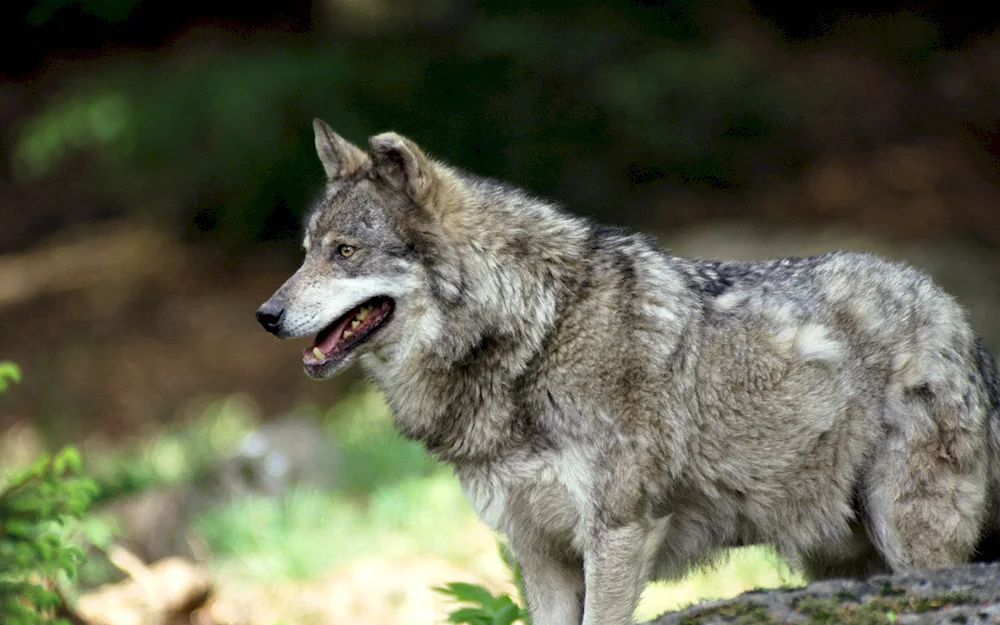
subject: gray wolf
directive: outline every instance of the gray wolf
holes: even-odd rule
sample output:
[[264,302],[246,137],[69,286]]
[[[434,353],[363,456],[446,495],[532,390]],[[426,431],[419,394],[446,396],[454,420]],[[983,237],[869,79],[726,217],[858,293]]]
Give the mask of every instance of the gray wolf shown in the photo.
[[303,355],[305,371],[314,378],[329,377],[358,360],[384,392],[400,431],[452,466],[482,521],[506,535],[521,564],[529,609],[535,625],[613,625],[630,623],[641,585],[651,578],[675,578],[727,546],[766,543],[814,578],[936,568],[976,558],[999,535],[1000,395],[995,365],[960,305],[918,270],[868,254],[843,252],[749,263],[698,260],[674,256],[643,236],[592,224],[505,184],[478,177],[431,159],[413,142],[395,133],[378,134],[363,151],[316,121],[316,147],[329,181],[305,228],[303,265],[256,313],[264,328],[282,339],[316,335]]

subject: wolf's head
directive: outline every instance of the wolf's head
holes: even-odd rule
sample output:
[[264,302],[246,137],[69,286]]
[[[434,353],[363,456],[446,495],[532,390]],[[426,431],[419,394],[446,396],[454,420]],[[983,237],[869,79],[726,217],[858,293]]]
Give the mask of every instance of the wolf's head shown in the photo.
[[302,353],[306,373],[315,378],[326,378],[338,373],[364,352],[389,350],[425,327],[427,302],[450,289],[445,262],[435,257],[444,246],[434,244],[442,235],[441,213],[450,201],[441,178],[449,173],[429,160],[416,144],[393,132],[370,137],[368,154],[338,135],[325,122],[314,120],[315,146],[328,178],[326,190],[308,220],[304,237],[305,258],[301,268],[256,311],[257,318],[267,331],[282,339],[316,335],[313,344]]

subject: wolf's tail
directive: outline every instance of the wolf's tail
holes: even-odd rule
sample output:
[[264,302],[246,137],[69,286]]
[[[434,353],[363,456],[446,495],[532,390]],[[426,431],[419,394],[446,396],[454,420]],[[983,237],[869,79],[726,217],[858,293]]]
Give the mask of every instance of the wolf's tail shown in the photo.
[[994,358],[980,338],[977,342],[976,362],[982,382],[986,389],[988,409],[987,420],[988,447],[989,451],[988,466],[989,483],[988,488],[990,509],[976,552],[975,561],[983,562],[1000,560],[1000,380]]

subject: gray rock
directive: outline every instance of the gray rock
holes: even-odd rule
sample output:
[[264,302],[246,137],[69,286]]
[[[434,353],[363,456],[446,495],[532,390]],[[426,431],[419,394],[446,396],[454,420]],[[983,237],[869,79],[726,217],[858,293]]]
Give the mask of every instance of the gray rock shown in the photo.
[[240,442],[237,449],[217,466],[212,476],[217,494],[236,496],[252,494],[274,496],[282,496],[292,489],[302,487],[325,489],[331,487],[335,480],[339,451],[315,421],[302,417],[290,416],[264,425],[245,436]]
[[666,614],[644,625],[684,625],[725,623],[756,624],[801,624],[836,623],[873,625],[880,624],[909,625],[939,623],[973,624],[1000,623],[1000,563],[973,564],[931,572],[876,576],[864,581],[841,580],[817,582],[798,589],[747,592],[733,599],[701,604],[681,611]]
[[190,557],[197,555],[192,545],[190,533],[192,521],[207,508],[247,496],[281,497],[298,488],[329,489],[335,482],[339,450],[315,421],[304,417],[288,416],[265,424],[245,436],[234,450],[216,463],[198,482],[162,486],[120,498],[104,506],[100,511],[116,519],[120,533],[116,538],[147,563],[175,555]]

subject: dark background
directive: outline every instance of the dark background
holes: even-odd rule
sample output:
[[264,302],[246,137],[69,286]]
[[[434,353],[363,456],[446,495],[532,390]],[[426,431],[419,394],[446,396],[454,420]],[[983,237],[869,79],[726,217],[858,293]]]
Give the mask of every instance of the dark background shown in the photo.
[[503,178],[601,221],[651,230],[682,252],[734,257],[808,252],[836,246],[861,247],[912,260],[930,270],[967,302],[991,343],[1000,335],[991,327],[1000,229],[1000,42],[997,6],[968,2],[702,2],[473,3],[463,0],[329,0],[253,3],[222,0],[32,0],[0,3],[0,357],[20,363],[26,381],[0,404],[0,428],[28,421],[50,442],[146,435],[184,418],[185,406],[201,397],[247,392],[268,416],[304,401],[332,402],[352,377],[325,385],[310,384],[299,371],[297,346],[276,344],[255,327],[251,313],[297,263],[299,222],[322,180],[312,148],[310,119],[321,116],[346,137],[363,145],[368,135],[390,129],[409,135],[434,155],[480,174]]

